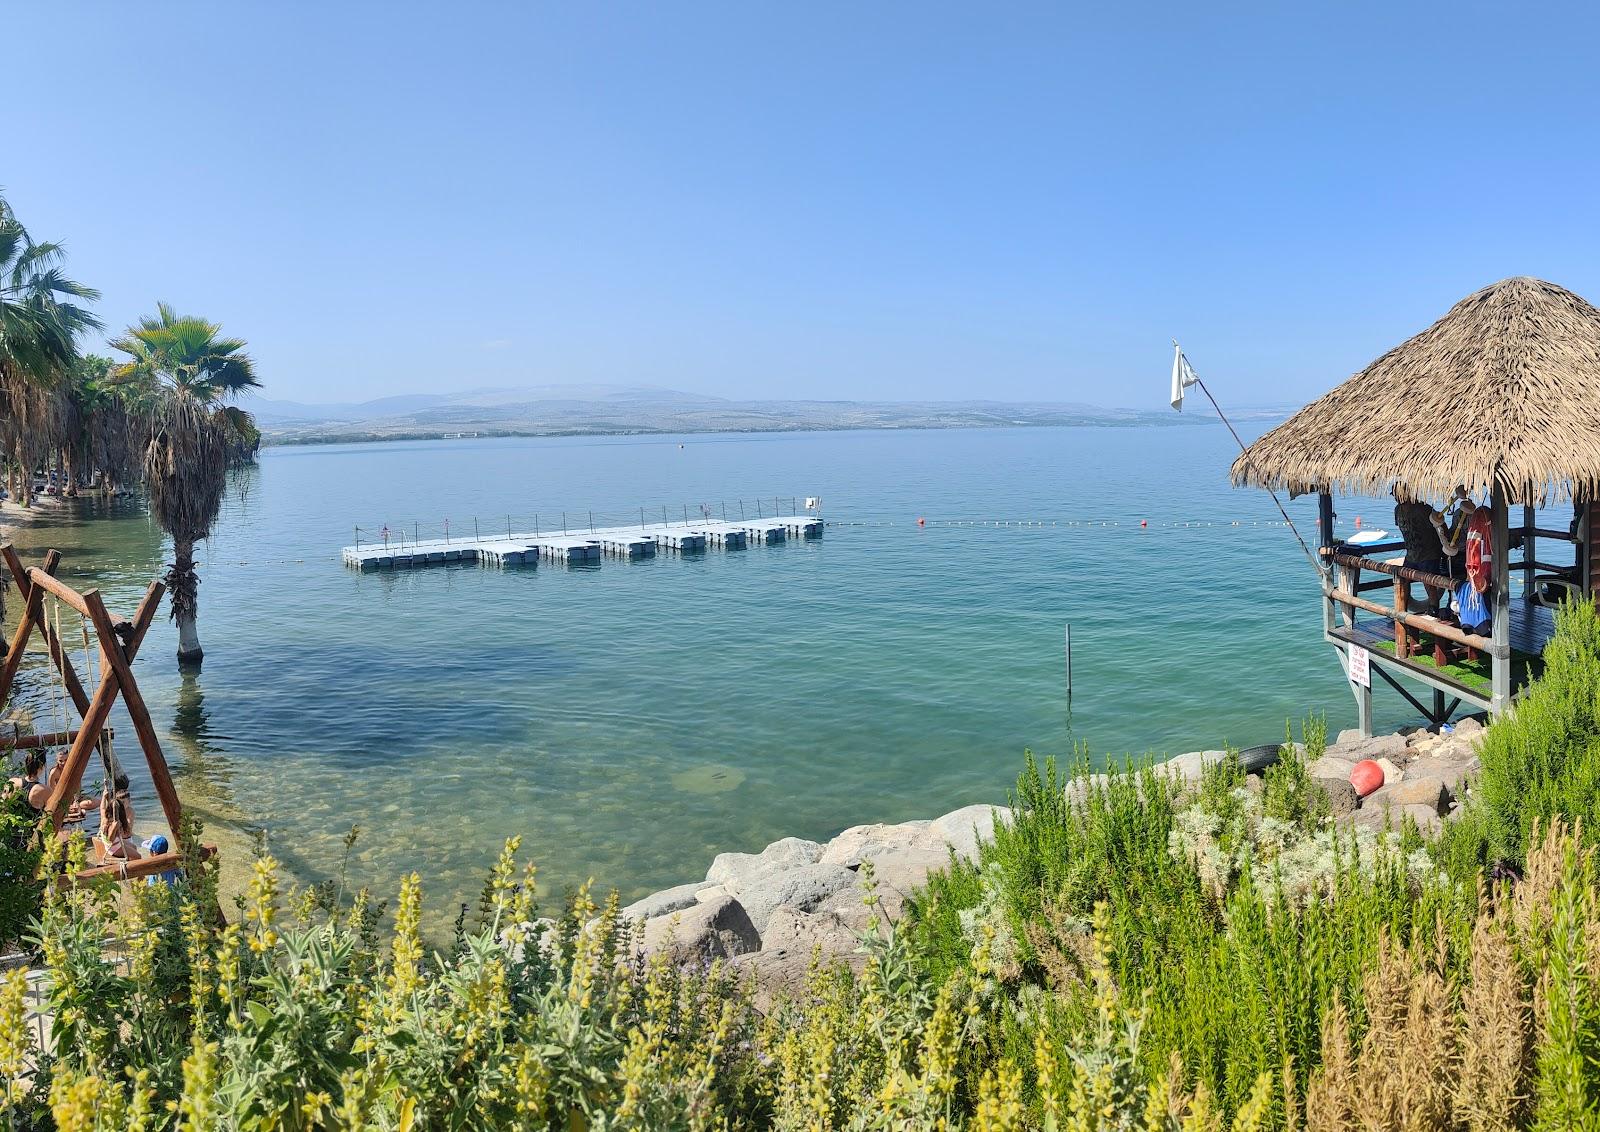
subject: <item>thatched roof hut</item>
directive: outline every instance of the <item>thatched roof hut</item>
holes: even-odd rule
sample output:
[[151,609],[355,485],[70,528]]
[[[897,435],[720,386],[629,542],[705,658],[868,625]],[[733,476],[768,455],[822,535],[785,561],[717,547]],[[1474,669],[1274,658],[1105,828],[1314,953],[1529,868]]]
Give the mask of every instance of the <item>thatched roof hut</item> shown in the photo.
[[1397,487],[1409,498],[1442,500],[1459,484],[1473,491],[1498,489],[1508,503],[1539,504],[1571,498],[1600,499],[1600,310],[1569,290],[1532,277],[1504,279],[1463,299],[1433,325],[1398,346],[1255,442],[1231,466],[1234,484],[1288,489],[1295,494],[1330,491],[1382,495]]

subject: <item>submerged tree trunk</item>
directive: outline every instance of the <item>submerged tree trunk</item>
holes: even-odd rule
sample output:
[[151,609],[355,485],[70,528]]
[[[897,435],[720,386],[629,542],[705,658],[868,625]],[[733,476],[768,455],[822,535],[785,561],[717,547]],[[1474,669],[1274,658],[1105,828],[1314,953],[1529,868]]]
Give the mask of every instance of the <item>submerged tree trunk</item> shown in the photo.
[[166,579],[171,595],[172,616],[178,626],[179,642],[177,655],[180,665],[198,665],[204,656],[197,632],[197,598],[198,578],[195,572],[193,558],[193,543],[189,541],[174,542],[175,561]]

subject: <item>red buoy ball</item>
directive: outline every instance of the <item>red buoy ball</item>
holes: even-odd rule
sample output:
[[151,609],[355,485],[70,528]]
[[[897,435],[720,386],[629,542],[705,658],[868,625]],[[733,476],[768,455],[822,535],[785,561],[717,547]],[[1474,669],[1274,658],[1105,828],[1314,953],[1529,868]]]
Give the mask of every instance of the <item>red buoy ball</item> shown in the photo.
[[926,521],[924,517],[919,517],[916,524],[920,527],[925,527]]
[[1358,531],[1362,526],[1362,518],[1358,515],[1355,519],[1355,527]]
[[1350,781],[1358,796],[1364,798],[1376,791],[1384,785],[1385,775],[1382,767],[1376,761],[1368,759],[1357,763],[1351,772]]
[[1148,524],[1148,520],[1141,520],[1140,524],[1141,528],[1147,528]]

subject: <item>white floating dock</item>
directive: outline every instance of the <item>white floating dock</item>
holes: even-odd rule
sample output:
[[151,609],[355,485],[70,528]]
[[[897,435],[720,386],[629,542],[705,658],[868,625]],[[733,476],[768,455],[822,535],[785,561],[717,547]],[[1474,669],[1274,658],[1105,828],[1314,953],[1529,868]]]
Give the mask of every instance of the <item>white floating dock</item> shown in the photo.
[[445,539],[416,542],[365,543],[341,548],[344,565],[361,570],[400,569],[468,562],[500,567],[536,566],[539,561],[566,564],[598,562],[603,555],[631,560],[651,558],[664,549],[684,554],[704,553],[709,546],[729,550],[784,543],[790,537],[808,539],[822,536],[823,520],[811,515],[741,520],[709,520],[678,525],[669,524],[602,528],[557,534],[517,533],[485,539]]

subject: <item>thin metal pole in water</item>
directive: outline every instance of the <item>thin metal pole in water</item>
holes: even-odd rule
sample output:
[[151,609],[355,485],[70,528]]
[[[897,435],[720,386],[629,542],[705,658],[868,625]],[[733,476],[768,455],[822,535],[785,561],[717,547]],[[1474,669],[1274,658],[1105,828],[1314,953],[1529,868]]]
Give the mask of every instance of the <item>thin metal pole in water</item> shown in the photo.
[[640,510],[641,525],[641,530],[646,526],[645,519],[644,510],[641,505]]
[[506,528],[507,538],[510,539],[511,535],[511,518],[509,514],[506,517]]
[[745,513],[744,502],[741,497],[739,501],[740,513],[741,522],[745,519]]
[[420,523],[415,521],[414,522],[414,544],[420,542]]
[[720,503],[722,518],[725,523],[727,519],[726,508],[725,501],[721,501]]
[[535,533],[537,538],[539,535],[539,517],[537,512],[535,515]]
[[444,534],[444,540],[447,546],[449,545],[449,521],[446,517],[443,522]]
[[354,527],[355,533],[355,547],[359,552],[360,542],[359,537],[360,529],[359,524]]
[[567,532],[567,521],[566,512],[562,511],[562,528],[564,536]]
[[689,526],[689,521],[687,515],[687,507],[685,502],[683,505],[683,519],[685,527]]
[[1071,637],[1070,623],[1066,623],[1064,637],[1066,675],[1066,690],[1069,701],[1072,695],[1073,687]]
[[481,535],[479,531],[478,517],[474,516],[474,533],[475,541],[481,541]]
[[663,526],[665,527],[669,526],[668,514],[666,505],[664,503],[662,507],[663,517]]
[[758,511],[758,518],[765,518],[762,512],[761,501],[759,497],[755,500]]
[[589,512],[589,527],[592,534],[594,530],[594,521],[592,509]]

